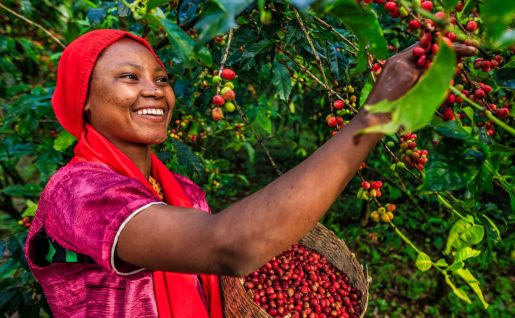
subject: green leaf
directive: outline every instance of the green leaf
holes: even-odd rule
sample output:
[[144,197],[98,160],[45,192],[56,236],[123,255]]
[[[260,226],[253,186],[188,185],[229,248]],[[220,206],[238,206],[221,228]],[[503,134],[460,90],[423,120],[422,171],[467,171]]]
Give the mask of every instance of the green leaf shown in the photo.
[[373,87],[373,85],[369,77],[367,80],[367,81],[361,90],[359,100],[361,104],[362,107],[364,103],[365,103]]
[[281,100],[287,101],[292,89],[292,85],[290,75],[288,69],[282,64],[278,62],[273,62],[273,73],[272,82]]
[[455,295],[469,304],[471,304],[472,303],[465,291],[460,288],[458,288],[453,284],[448,275],[445,275],[445,279],[446,283],[450,286],[452,290]]
[[509,29],[504,32],[495,44],[497,46],[502,48],[507,47],[514,43],[515,43],[515,30]]
[[41,185],[31,184],[26,184],[24,185],[11,185],[0,190],[0,192],[5,194],[9,196],[18,197],[30,197],[37,198],[42,190],[42,189]]
[[210,52],[207,48],[203,46],[203,47],[200,48],[197,53],[197,56],[202,63],[207,66],[211,66],[213,61],[212,56]]
[[27,208],[23,211],[22,216],[22,217],[29,216],[31,217],[34,216],[38,205],[33,201],[29,199],[26,201]]
[[[510,62],[506,64],[501,68],[495,72],[494,77],[495,80],[498,85],[504,88],[511,90],[515,90],[515,61],[510,61]],[[512,109],[514,109],[513,106]]]
[[370,127],[362,131],[366,133],[372,132],[395,133],[402,126],[405,131],[415,131],[428,125],[432,119],[434,113],[446,98],[448,90],[449,84],[455,73],[455,63],[456,59],[455,54],[451,48],[444,43],[440,42],[440,51],[436,56],[431,67],[422,77],[414,87],[398,100],[392,101],[384,100],[374,105],[367,105],[366,108],[369,112],[375,113],[392,112],[392,120],[387,124]]
[[447,269],[447,271],[451,271],[450,272],[458,270],[463,268],[465,264],[461,261],[454,261]]
[[76,138],[67,131],[65,130],[64,130],[59,133],[58,137],[54,140],[54,143],[53,148],[57,151],[62,152],[64,151],[72,145],[76,140]]
[[482,144],[481,142],[460,126],[454,121],[450,120],[436,125],[434,130],[441,135],[447,137],[465,141],[470,144]]
[[250,164],[254,164],[255,162],[255,152],[254,148],[249,142],[245,141],[244,143],[243,141],[243,147],[246,151],[249,158],[249,162]]
[[232,27],[236,26],[235,17],[239,14],[247,7],[254,2],[250,0],[214,0],[208,8],[200,15],[200,19],[195,26],[200,32],[198,43],[201,45],[205,43],[212,38],[217,35],[228,32]]
[[267,112],[264,108],[259,108],[253,121],[252,120],[252,125],[254,126],[262,129],[269,134],[273,133],[272,132],[272,124],[271,119],[267,116]]
[[489,306],[489,304],[484,300],[483,294],[479,286],[479,282],[472,274],[468,269],[460,269],[455,271],[455,273],[459,275],[462,279],[466,281],[467,283],[474,291],[479,298],[483,305],[486,310]]
[[432,263],[430,257],[426,254],[422,252],[420,253],[419,253],[417,257],[416,264],[417,268],[421,271],[425,271],[429,270],[432,266]]
[[453,246],[457,249],[460,249],[466,246],[474,245],[477,244],[482,241],[482,240],[484,236],[484,227],[476,224],[469,228],[468,228],[463,232],[459,235],[459,239],[457,240]]
[[338,52],[335,46],[334,45],[330,45],[328,49],[328,56],[330,69],[336,78],[340,78],[340,72],[338,58]]
[[478,250],[473,249],[470,247],[465,247],[458,250],[455,255],[455,261],[464,261],[470,258],[476,257],[480,255],[482,253]]
[[[455,243],[459,238],[460,234],[464,232],[466,230],[474,225],[473,219],[472,216],[467,216],[466,218],[470,220],[468,220],[458,219],[454,224],[451,229],[449,233],[445,249],[444,248],[443,254],[446,255],[450,253],[451,249],[455,244]],[[472,222],[468,221],[471,220]]]
[[446,10],[448,12],[455,8],[459,0],[444,0],[443,3],[444,7]]
[[435,264],[435,266],[443,268],[441,267],[447,267],[448,265],[448,264],[445,259],[441,258],[443,259],[439,259]]
[[482,2],[480,6],[480,10],[483,23],[486,30],[487,36],[494,41],[498,39],[502,36],[504,31],[508,28],[513,21],[513,15],[515,12],[515,1],[497,0],[490,0]]
[[169,2],[168,0],[149,0],[147,4],[147,12],[148,12],[157,7]]
[[376,59],[386,58],[387,54],[387,46],[383,31],[376,15],[370,8],[362,6],[354,0],[324,0],[317,3],[317,10],[330,14],[339,19],[358,37],[360,49],[359,54],[365,57],[367,46]]
[[179,59],[180,59],[182,63],[188,63],[192,62],[195,57],[194,50],[194,41],[177,25],[171,21],[164,17],[160,17],[158,20],[160,24],[165,30],[174,52]]

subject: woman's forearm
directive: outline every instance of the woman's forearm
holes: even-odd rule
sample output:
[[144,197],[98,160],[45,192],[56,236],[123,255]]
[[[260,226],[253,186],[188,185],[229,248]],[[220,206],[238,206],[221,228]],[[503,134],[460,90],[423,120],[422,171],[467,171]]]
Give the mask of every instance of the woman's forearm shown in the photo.
[[[218,220],[217,224],[222,228],[233,228],[232,233],[226,233],[224,237],[228,246],[241,246],[241,251],[237,254],[248,255],[241,258],[243,272],[247,272],[264,263],[297,241],[307,232],[311,229],[330,207],[337,197],[353,177],[360,165],[382,137],[382,134],[369,134],[360,136],[359,141],[355,143],[355,134],[360,130],[385,120],[379,116],[366,114],[362,111],[346,126],[342,128],[338,134],[330,139],[312,155],[301,163],[259,191],[221,211],[217,216]],[[233,227],[236,219],[239,226]]]

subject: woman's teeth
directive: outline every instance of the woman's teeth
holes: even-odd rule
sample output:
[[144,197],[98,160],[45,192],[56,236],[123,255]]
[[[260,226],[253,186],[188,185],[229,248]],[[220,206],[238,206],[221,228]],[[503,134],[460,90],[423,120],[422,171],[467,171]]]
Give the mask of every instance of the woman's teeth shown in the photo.
[[135,112],[140,115],[150,115],[163,116],[164,114],[164,110],[162,109],[142,109]]

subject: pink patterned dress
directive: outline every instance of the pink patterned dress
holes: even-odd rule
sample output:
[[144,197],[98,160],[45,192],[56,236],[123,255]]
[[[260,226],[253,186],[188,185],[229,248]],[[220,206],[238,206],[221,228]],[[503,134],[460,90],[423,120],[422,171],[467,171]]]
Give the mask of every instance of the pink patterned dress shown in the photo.
[[[119,174],[103,163],[93,162],[73,162],[62,168],[51,178],[42,195],[30,229],[25,247],[25,252],[30,269],[42,286],[48,302],[55,317],[158,317],[151,271],[124,263],[115,257],[115,247],[119,233],[131,218],[153,204],[166,204],[159,201],[139,181]],[[179,175],[175,175],[193,204],[194,208],[209,211],[203,191],[191,181]],[[75,262],[52,262],[47,255],[52,255],[54,244],[74,253],[63,257],[70,258]]]

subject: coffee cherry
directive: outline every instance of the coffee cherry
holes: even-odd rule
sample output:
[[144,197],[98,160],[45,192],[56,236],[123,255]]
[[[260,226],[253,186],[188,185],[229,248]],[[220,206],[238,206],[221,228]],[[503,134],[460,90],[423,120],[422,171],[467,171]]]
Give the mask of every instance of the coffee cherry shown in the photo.
[[432,11],[433,7],[433,3],[430,1],[424,1],[423,3],[422,1],[421,8],[427,11]]
[[224,116],[222,109],[219,107],[214,107],[212,111],[212,119],[216,121],[220,121]]
[[379,222],[380,218],[380,216],[378,212],[379,211],[373,211],[370,215],[371,219],[375,222]]
[[219,95],[214,95],[216,96],[213,96],[212,100],[212,104],[219,106],[223,105],[225,102],[224,98],[223,97]]
[[362,185],[362,189],[369,189],[371,186],[369,182],[365,181],[363,181],[361,187]]
[[425,51],[422,47],[418,46],[414,48],[413,47],[412,53],[414,57],[418,57],[417,58],[422,56],[425,55]]
[[472,32],[476,31],[478,27],[477,22],[476,22],[472,20],[471,20],[469,21],[468,21],[466,25],[466,29],[470,32]]
[[338,124],[338,122],[335,116],[329,115],[326,120],[328,126],[331,127],[336,127]]
[[419,22],[420,21],[414,20],[410,20],[408,24],[408,27],[411,29],[419,29],[421,26]]
[[224,106],[224,109],[228,112],[234,112],[235,108],[235,105],[231,102],[226,102]]
[[218,84],[222,82],[222,78],[219,76],[213,76],[212,80],[213,84]]
[[232,80],[236,77],[236,73],[231,69],[226,68],[222,71],[221,76],[222,78],[226,80]]
[[231,101],[234,100],[236,96],[234,91],[231,89],[227,87],[226,87],[222,90],[222,94],[223,98],[227,101]]
[[495,111],[497,116],[501,118],[505,118],[508,117],[509,113],[509,109],[505,107],[501,108],[500,108]]
[[396,3],[393,1],[389,1],[391,2],[387,2],[384,6],[384,8],[388,11],[393,11],[398,8],[397,7]]
[[342,109],[343,108],[345,104],[343,100],[337,100],[333,103],[333,107],[338,110]]

